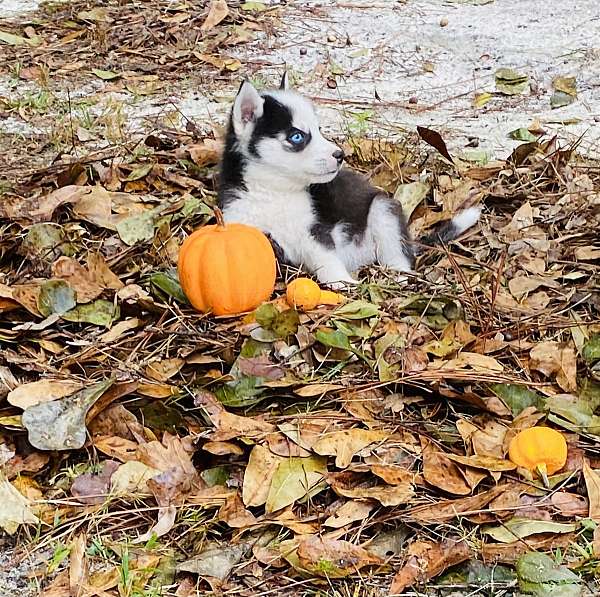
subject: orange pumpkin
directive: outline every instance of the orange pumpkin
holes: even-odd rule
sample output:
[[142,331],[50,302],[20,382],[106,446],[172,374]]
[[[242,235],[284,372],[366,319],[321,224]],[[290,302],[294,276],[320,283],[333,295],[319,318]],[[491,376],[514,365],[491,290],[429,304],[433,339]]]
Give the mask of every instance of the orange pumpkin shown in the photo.
[[264,234],[256,228],[241,224],[224,224],[220,211],[216,210],[217,224],[203,227],[197,230],[185,240],[180,250],[178,264],[179,279],[183,290],[192,305],[201,312],[211,312],[217,315],[233,315],[254,309],[270,297],[274,289],[276,274],[276,260],[271,244]]

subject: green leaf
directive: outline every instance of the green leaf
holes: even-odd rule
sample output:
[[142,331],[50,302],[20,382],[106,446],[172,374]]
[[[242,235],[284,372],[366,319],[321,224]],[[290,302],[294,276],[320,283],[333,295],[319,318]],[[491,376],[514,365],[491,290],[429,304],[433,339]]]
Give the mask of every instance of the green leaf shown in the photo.
[[509,132],[508,135],[511,139],[522,141],[531,142],[537,141],[539,135],[535,135],[526,128],[522,127],[517,129],[516,129]]
[[121,75],[120,73],[116,73],[112,71],[97,69],[91,69],[91,72],[98,77],[103,80],[113,80],[120,77]]
[[39,260],[50,263],[54,262],[59,256],[63,255],[72,256],[75,252],[74,246],[66,241],[64,232],[62,227],[57,224],[47,222],[32,225],[29,229],[22,243],[22,247],[26,251],[29,258]]
[[555,91],[550,99],[550,104],[552,109],[563,107],[572,104],[576,98],[569,94],[562,91]]
[[593,363],[600,360],[600,334],[598,335],[592,335],[590,339],[586,342],[582,349],[582,356],[585,361],[589,363]]
[[272,331],[280,338],[284,339],[296,333],[297,333],[300,321],[298,312],[294,309],[288,309],[278,314],[271,327]]
[[159,272],[152,274],[149,278],[150,283],[164,293],[181,303],[185,304],[189,303],[185,295],[179,281],[176,271],[174,271]]
[[110,327],[113,321],[119,317],[119,309],[114,303],[103,299],[99,299],[90,303],[80,305],[63,314],[62,318],[68,321],[86,323],[107,327]]
[[512,410],[513,416],[516,416],[526,408],[532,406],[541,411],[545,409],[545,401],[544,397],[522,385],[512,384],[492,384],[490,387],[495,394],[504,401],[507,406]]
[[327,458],[323,457],[312,456],[307,458],[295,457],[288,458],[279,464],[272,480],[265,507],[266,512],[273,512],[304,498],[314,496],[328,486],[323,482],[327,469]]
[[10,33],[5,31],[0,31],[0,42],[3,43],[14,46],[18,46],[27,45],[33,47],[40,45],[42,41],[41,37],[36,35],[30,38],[28,38]]
[[279,313],[278,309],[271,303],[265,303],[258,307],[255,312],[255,318],[257,322],[260,326],[265,328],[270,329],[273,323],[277,317]]
[[546,399],[546,407],[550,412],[549,420],[558,424],[567,429],[578,433],[585,432],[594,435],[600,436],[600,416],[595,415],[593,406],[585,397],[574,400],[569,397],[559,395],[551,396]]
[[134,181],[139,180],[143,178],[149,174],[152,169],[154,165],[153,163],[148,163],[139,165],[131,171],[129,175],[123,180],[128,181]]
[[228,469],[224,466],[215,467],[206,469],[200,473],[200,475],[207,485],[211,487],[218,485],[225,486],[230,477],[230,473]]
[[401,205],[403,214],[407,221],[409,220],[411,215],[416,208],[426,197],[430,190],[430,185],[423,182],[413,182],[399,185],[394,194],[394,200],[398,201]]
[[246,11],[256,11],[260,12],[268,10],[268,6],[262,2],[254,1],[248,1],[240,4],[240,9]]
[[574,532],[577,528],[577,524],[571,523],[559,523],[541,520],[537,520],[514,517],[500,526],[487,526],[482,529],[482,533],[489,536],[502,543],[510,543],[534,534],[545,533],[567,533]]
[[352,351],[352,348],[349,339],[345,334],[337,330],[325,330],[321,329],[316,331],[315,336],[316,340],[322,344],[328,347]]
[[266,389],[260,386],[264,379],[252,376],[244,376],[234,383],[225,384],[216,390],[215,394],[219,401],[226,406],[238,408],[252,406],[263,400],[262,395]]
[[46,317],[55,313],[62,316],[76,305],[76,295],[74,290],[65,282],[61,280],[49,280],[41,286],[38,298],[38,308],[41,314]]
[[120,237],[127,245],[132,246],[139,242],[153,240],[154,232],[155,219],[162,209],[162,207],[148,210],[132,215],[120,221],[116,224],[117,231]]
[[561,566],[546,554],[535,552],[524,553],[517,561],[516,568],[520,591],[542,597],[578,597],[582,592],[579,577],[565,566]]
[[496,87],[497,91],[506,95],[517,95],[522,93],[527,88],[528,82],[528,76],[519,73],[510,68],[501,68],[496,71],[495,75]]
[[363,319],[367,319],[375,316],[380,313],[379,308],[375,305],[369,302],[361,300],[357,300],[343,305],[335,310],[334,316],[352,320]]
[[82,390],[71,396],[53,401],[39,403],[26,409],[22,416],[22,422],[28,433],[29,442],[35,447],[41,450],[70,450],[82,448],[87,438],[85,420],[87,413],[92,406],[114,382],[113,378],[95,384]]

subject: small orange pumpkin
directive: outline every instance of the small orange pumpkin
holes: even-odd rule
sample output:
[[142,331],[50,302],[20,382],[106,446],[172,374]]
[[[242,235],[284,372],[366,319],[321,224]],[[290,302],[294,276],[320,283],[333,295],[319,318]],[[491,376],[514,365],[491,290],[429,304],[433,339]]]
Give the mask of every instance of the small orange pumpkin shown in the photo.
[[221,211],[215,210],[217,224],[203,227],[197,230],[186,239],[181,247],[178,262],[178,272],[182,289],[193,306],[201,312],[211,312],[217,315],[233,315],[254,309],[270,297],[274,289],[276,274],[276,260],[271,244],[265,235],[256,228],[241,224],[224,224]]
[[288,285],[286,291],[286,300],[290,306],[303,310],[309,310],[313,309],[318,305],[336,305],[342,302],[342,296],[332,291],[321,290],[318,284],[309,278],[297,278]]
[[509,457],[512,462],[520,467],[536,473],[541,477],[546,487],[548,486],[547,476],[559,471],[566,463],[568,452],[566,440],[561,433],[551,428],[538,426],[522,430],[512,439],[509,445]]

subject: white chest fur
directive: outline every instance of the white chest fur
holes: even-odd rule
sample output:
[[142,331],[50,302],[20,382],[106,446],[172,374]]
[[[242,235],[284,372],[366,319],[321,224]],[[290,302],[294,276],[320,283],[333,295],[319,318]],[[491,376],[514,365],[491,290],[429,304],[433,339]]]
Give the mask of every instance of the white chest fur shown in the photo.
[[242,223],[253,226],[271,235],[281,247],[290,261],[300,264],[306,262],[303,248],[311,240],[311,229],[315,222],[315,218],[309,194],[303,190],[282,192],[278,190],[253,189],[250,185],[247,191],[238,191],[238,199],[229,203],[224,210],[224,221]]

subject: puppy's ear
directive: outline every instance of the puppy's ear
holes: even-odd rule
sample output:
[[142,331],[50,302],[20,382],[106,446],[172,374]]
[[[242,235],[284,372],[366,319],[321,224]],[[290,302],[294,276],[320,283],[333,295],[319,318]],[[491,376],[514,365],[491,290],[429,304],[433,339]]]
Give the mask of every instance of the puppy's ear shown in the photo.
[[242,133],[250,125],[262,116],[263,112],[264,99],[259,94],[252,84],[246,80],[241,85],[234,103],[232,114],[233,122],[235,130],[238,134]]
[[289,79],[287,71],[284,71],[283,75],[280,82],[279,89],[285,91],[289,90]]

